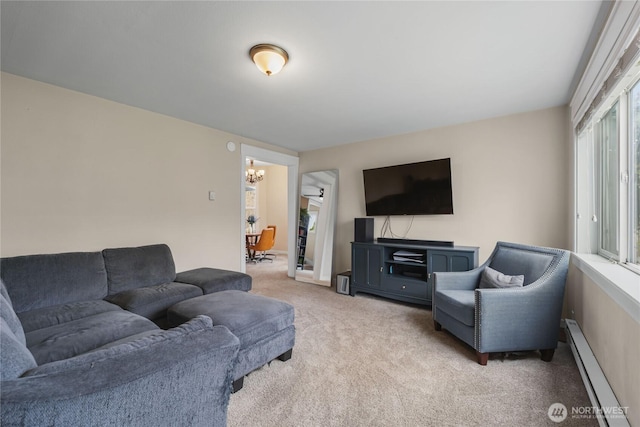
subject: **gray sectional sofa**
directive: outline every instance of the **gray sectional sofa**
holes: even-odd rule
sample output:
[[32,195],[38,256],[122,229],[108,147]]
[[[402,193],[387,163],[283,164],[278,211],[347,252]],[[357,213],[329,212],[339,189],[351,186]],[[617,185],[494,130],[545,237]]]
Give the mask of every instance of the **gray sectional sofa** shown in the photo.
[[1,367],[0,390],[1,422],[3,426],[46,425],[75,426],[92,425],[167,425],[226,426],[226,413],[240,345],[239,339],[224,326],[214,326],[210,316],[196,316],[179,325],[167,330],[167,310],[176,303],[222,290],[249,291],[252,277],[242,273],[206,268],[176,274],[174,260],[167,245],[153,245],[136,248],[121,248],[92,252],[21,256],[0,259],[0,305]]

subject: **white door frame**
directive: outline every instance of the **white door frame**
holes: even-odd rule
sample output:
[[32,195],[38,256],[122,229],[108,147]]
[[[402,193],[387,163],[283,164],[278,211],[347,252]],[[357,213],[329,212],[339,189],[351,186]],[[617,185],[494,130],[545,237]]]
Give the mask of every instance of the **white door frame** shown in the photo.
[[[298,178],[299,158],[297,157],[261,148],[246,144],[241,144],[241,163],[240,167],[241,173],[240,183],[241,199],[241,218],[246,218],[245,185],[245,177],[246,161],[247,157],[287,167],[287,225],[288,237],[287,242],[288,264],[288,276],[293,278],[295,274],[297,239],[297,207],[299,202],[298,191]],[[246,264],[245,260],[246,250],[245,246],[246,232],[246,228],[243,220],[240,224],[241,246],[241,272],[246,272]]]

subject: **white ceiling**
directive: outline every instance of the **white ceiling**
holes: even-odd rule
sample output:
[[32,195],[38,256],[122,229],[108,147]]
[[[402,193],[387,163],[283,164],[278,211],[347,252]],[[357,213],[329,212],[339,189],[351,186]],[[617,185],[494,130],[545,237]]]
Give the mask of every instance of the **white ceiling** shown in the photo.
[[[383,137],[566,104],[586,60],[602,22],[605,9],[600,1],[530,1],[250,2],[235,1],[213,2],[13,2],[1,1],[1,64],[4,71],[124,103],[302,152],[323,147]],[[248,57],[250,47],[259,43],[276,43],[288,51],[291,60],[280,74],[270,77],[260,74]]]

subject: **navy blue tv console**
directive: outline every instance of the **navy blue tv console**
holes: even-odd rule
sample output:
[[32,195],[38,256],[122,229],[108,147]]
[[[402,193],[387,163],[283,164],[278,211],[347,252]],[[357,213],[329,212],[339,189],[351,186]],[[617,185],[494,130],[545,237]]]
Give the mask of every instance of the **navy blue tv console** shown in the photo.
[[460,271],[468,271],[478,266],[478,247],[456,246],[441,245],[407,244],[405,240],[400,243],[388,243],[379,239],[376,243],[352,242],[352,269],[350,288],[350,295],[354,297],[357,292],[372,294],[396,300],[430,306],[432,301],[433,272]]

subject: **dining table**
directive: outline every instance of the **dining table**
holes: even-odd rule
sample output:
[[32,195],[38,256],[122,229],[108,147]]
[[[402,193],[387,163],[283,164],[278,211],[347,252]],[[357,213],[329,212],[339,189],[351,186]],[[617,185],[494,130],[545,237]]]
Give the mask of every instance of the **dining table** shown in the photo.
[[250,247],[255,245],[258,241],[261,234],[262,233],[246,233],[245,236],[246,240],[247,260],[248,261],[250,261],[254,259],[255,255],[255,251],[250,250]]

